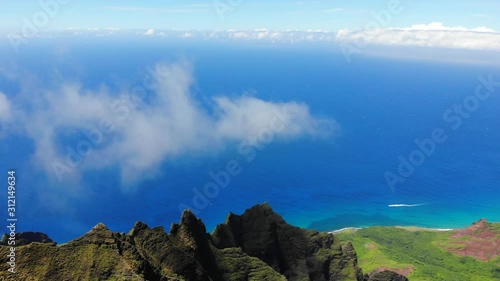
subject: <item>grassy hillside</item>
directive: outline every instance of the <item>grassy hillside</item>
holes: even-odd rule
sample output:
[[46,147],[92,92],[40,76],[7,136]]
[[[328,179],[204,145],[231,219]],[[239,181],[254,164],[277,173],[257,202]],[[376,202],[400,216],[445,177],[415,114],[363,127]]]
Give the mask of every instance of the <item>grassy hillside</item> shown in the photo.
[[494,257],[485,261],[469,256],[459,256],[458,253],[471,242],[480,241],[484,247],[486,242],[490,243],[489,247],[497,247],[500,236],[500,224],[487,223],[488,241],[474,236],[486,232],[482,229],[471,230],[470,235],[457,235],[457,231],[451,231],[441,232],[418,229],[406,229],[394,227],[372,227],[355,231],[344,232],[337,235],[342,242],[352,241],[359,258],[359,264],[366,273],[376,269],[385,268],[408,274],[409,279],[413,281],[420,280],[438,281],[461,280],[467,281],[472,280],[484,281],[489,280],[500,280],[500,257]]

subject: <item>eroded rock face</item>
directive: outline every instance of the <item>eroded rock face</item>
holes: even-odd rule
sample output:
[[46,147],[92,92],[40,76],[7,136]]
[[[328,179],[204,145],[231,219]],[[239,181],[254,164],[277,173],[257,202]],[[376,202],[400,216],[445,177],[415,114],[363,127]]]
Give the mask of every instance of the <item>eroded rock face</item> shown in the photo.
[[97,224],[92,230],[80,237],[63,245],[34,243],[17,248],[17,261],[16,275],[9,275],[7,260],[8,247],[0,247],[0,280],[143,280],[203,280],[287,280],[265,263],[256,258],[249,256],[239,248],[220,250],[212,246],[210,236],[206,231],[205,225],[189,211],[184,211],[179,224],[172,224],[170,235],[166,233],[163,227],[150,228],[145,224],[138,221],[129,234],[111,232],[104,224]]
[[[58,246],[54,243],[43,243],[51,240],[46,235],[20,234],[20,237],[29,237],[30,244],[16,247],[16,276],[8,273],[7,255],[10,248],[6,246],[0,246],[0,280],[148,280],[173,281],[177,280],[204,281],[289,280],[364,280],[361,270],[357,265],[357,257],[352,244],[348,243],[343,248],[337,238],[330,234],[297,228],[288,224],[267,205],[256,205],[241,215],[230,214],[225,223],[218,226],[212,235],[208,234],[202,221],[189,211],[184,212],[179,223],[172,224],[169,234],[161,227],[151,228],[139,221],[128,234],[111,232],[104,224],[99,224],[86,234],[68,243]],[[373,279],[377,280],[401,280],[399,279]]]
[[394,272],[386,270],[385,271],[379,272],[371,276],[367,276],[365,280],[368,281],[408,281],[408,278],[395,272]]
[[[137,223],[130,234],[130,239],[141,256],[150,263],[154,271],[159,278],[166,273],[172,273],[172,278],[176,275],[181,276],[188,280],[210,280],[210,273],[213,269],[208,269],[208,265],[215,269],[215,265],[211,264],[213,255],[210,251],[204,225],[189,211],[185,211],[182,217],[180,225],[173,227],[174,232],[168,235],[162,227],[149,228],[146,224]],[[217,278],[217,272],[215,271],[212,276]],[[205,256],[209,257],[207,262]],[[203,262],[207,263],[205,268]]]
[[91,244],[100,245],[116,245],[116,240],[115,236],[104,224],[100,223],[95,226],[88,232],[82,236],[70,242],[75,245],[81,245],[79,244],[87,245]]
[[[16,247],[17,246],[27,245],[35,242],[38,243],[54,243],[54,241],[47,235],[43,233],[39,232],[25,232],[21,233],[16,233],[15,238]],[[4,234],[1,241],[0,240],[0,245],[4,245],[6,246],[8,245],[9,237],[5,234]]]
[[343,250],[337,238],[330,234],[298,228],[287,224],[282,217],[275,213],[268,204],[254,206],[241,216],[230,214],[227,219],[225,224],[218,225],[211,237],[215,247],[222,249],[234,247],[239,247],[250,256],[258,258],[282,274],[289,280],[363,280],[362,270],[357,266],[357,258],[353,247],[349,243]]

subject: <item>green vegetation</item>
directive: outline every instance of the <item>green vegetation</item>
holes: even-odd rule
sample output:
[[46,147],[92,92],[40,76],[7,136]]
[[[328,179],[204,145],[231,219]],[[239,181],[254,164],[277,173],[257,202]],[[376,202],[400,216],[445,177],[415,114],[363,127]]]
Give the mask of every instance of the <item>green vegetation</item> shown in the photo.
[[263,280],[276,281],[286,281],[285,277],[274,270],[262,261],[257,258],[248,256],[239,248],[228,248],[220,250],[213,248],[211,249],[218,253],[216,256],[218,266],[221,271],[224,272],[223,276],[224,280],[238,280],[259,281]]
[[357,236],[353,234],[342,233],[337,235],[341,240],[343,242],[351,240],[353,244],[359,259],[359,266],[363,269],[364,273],[369,273],[383,265],[388,268],[395,269],[409,268],[414,267],[410,264],[407,264],[394,261],[388,258],[382,250],[383,246],[382,246],[371,239]]
[[[143,280],[139,275],[135,274],[127,262],[120,257],[116,250],[110,247],[91,244],[87,245],[75,245],[69,244],[60,246],[56,246],[48,244],[34,243],[30,245],[18,247],[18,263],[17,272],[15,276],[9,274],[6,270],[6,266],[2,264],[0,275],[0,280],[28,280],[117,280]],[[5,256],[7,248],[0,246],[0,253]]]
[[497,237],[500,237],[500,223],[492,223],[488,222],[487,224],[486,222],[487,227],[489,230],[490,231],[496,232],[497,234],[496,238]]
[[481,220],[466,229],[442,232],[417,228],[383,227],[372,227],[355,231],[348,231],[334,235],[303,229],[289,225],[267,205],[253,206],[241,215],[229,214],[225,224],[220,224],[212,234],[208,234],[202,221],[189,211],[183,213],[180,224],[172,224],[169,234],[161,227],[150,228],[139,221],[129,233],[114,233],[101,223],[95,226],[91,231],[72,241],[58,246],[45,235],[38,233],[27,233],[20,235],[27,243],[16,248],[16,276],[8,272],[10,246],[0,245],[0,280],[25,280],[29,281],[62,280],[108,280],[119,281],[162,280],[177,281],[194,280],[257,281],[314,280],[373,281],[406,280],[405,274],[412,281],[470,281],[500,280],[500,253],[497,247],[500,225]]
[[[412,268],[413,270],[408,276],[410,280],[430,280],[434,281],[443,280],[479,280],[483,281],[490,280],[500,280],[500,257],[486,262],[470,257],[461,257],[445,250],[441,246],[459,248],[465,245],[459,241],[467,241],[468,237],[450,239],[451,232],[439,232],[422,230],[414,231],[393,227],[371,227],[348,233],[341,233],[337,235],[342,242],[352,241],[359,258],[359,264],[367,273],[379,267],[384,267],[392,269]],[[500,224],[491,224],[490,230],[494,229],[498,231]]]

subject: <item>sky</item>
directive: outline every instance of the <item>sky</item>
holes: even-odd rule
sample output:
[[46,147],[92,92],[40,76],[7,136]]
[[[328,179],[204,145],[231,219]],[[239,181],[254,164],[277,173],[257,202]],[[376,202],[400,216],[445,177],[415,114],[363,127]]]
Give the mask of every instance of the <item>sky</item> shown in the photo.
[[72,0],[34,0],[16,1],[0,0],[2,10],[0,20],[0,30],[10,32],[21,29],[26,19],[33,22],[45,9],[51,18],[42,28],[47,30],[73,28],[165,29],[200,30],[221,30],[234,29],[238,30],[265,29],[281,31],[288,30],[315,30],[336,31],[342,29],[361,29],[381,11],[387,11],[390,5],[396,5],[399,12],[391,15],[387,25],[398,27],[406,27],[419,24],[428,24],[432,22],[440,22],[447,26],[462,26],[468,28],[487,27],[496,31],[500,31],[500,3],[495,0],[464,1],[424,0],[419,1],[401,0],[320,1],[306,0],[301,1],[293,0],[272,1],[256,0],[214,0],[158,1],[146,0],[142,1],[116,0],[101,1],[93,0],[82,1]]

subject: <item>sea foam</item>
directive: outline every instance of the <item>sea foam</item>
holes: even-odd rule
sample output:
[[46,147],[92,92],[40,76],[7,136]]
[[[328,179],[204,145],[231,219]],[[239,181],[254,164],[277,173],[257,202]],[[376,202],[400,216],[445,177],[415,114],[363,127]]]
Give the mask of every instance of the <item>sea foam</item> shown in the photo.
[[389,207],[416,207],[428,204],[426,203],[422,203],[418,204],[391,204],[387,206]]

